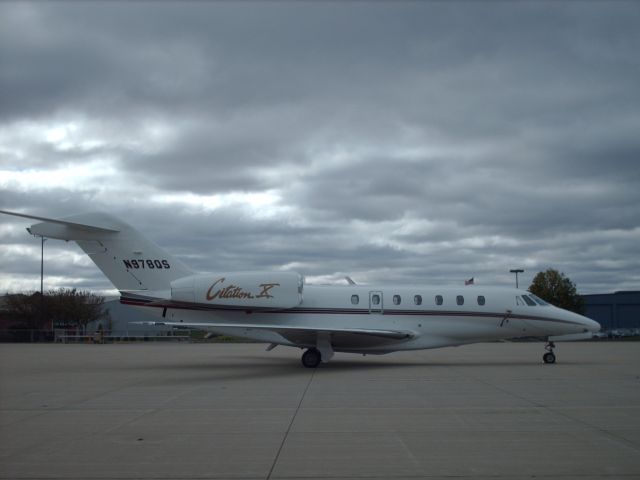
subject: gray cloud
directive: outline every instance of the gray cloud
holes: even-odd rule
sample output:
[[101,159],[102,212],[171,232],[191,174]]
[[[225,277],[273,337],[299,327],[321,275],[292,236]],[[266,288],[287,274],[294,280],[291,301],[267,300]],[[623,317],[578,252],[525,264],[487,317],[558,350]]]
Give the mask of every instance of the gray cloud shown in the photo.
[[[640,229],[640,141],[639,7],[635,2],[595,3],[338,3],[61,3],[21,2],[0,4],[0,171],[0,206],[57,217],[96,208],[120,214],[197,269],[217,271],[289,267],[315,278],[336,279],[346,273],[365,281],[458,282],[473,275],[482,283],[511,283],[507,269],[522,265],[531,277],[541,268],[562,268],[586,292],[638,288]],[[0,245],[5,290],[17,279],[33,284],[33,240],[23,236],[25,222],[2,217]],[[69,283],[107,290],[108,284],[91,264],[69,263],[69,246],[50,244],[51,286]]]

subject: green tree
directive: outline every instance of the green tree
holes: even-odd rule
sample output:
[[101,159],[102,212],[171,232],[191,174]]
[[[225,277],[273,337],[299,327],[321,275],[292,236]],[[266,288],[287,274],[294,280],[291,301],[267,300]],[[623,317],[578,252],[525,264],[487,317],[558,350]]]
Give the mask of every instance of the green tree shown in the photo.
[[582,298],[578,295],[575,284],[564,274],[554,269],[547,269],[546,271],[538,273],[534,278],[528,290],[539,297],[556,306],[580,314],[584,314],[584,303]]
[[10,328],[15,329],[31,329],[36,330],[41,328],[42,318],[42,313],[45,308],[45,299],[41,298],[39,291],[29,294],[7,294],[5,301],[5,312],[11,321]]
[[74,289],[60,289],[48,291],[42,298],[39,292],[28,294],[17,294],[7,295],[5,313],[9,315],[13,320],[11,329],[49,330],[52,324],[60,324],[72,327],[85,328],[88,322],[101,319],[108,319],[109,315],[104,306],[104,298],[87,291],[78,291]]
[[105,311],[104,302],[104,297],[96,295],[87,291],[78,291],[75,289],[62,289],[49,291],[47,296],[49,297],[48,308],[49,319],[56,323],[61,323],[78,327],[84,329],[89,322],[105,318],[109,314]]

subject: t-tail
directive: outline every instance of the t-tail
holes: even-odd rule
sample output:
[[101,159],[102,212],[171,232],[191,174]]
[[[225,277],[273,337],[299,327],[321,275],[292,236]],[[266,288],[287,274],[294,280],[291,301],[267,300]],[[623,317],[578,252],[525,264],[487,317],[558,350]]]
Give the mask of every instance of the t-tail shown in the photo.
[[193,274],[191,269],[146,238],[130,225],[119,219],[102,212],[80,214],[60,219],[52,219],[5,211],[0,211],[2,213],[43,221],[33,225],[27,229],[32,235],[58,239],[75,241],[119,291],[141,290],[156,291],[169,290],[171,281]]

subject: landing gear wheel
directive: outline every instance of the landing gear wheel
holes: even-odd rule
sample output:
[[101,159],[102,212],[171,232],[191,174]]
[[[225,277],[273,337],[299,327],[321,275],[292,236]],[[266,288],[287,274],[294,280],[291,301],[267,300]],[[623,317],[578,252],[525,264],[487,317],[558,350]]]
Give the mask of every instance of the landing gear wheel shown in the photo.
[[556,359],[553,349],[555,348],[555,343],[551,341],[547,341],[549,342],[545,345],[545,349],[548,352],[543,355],[543,362],[546,364],[551,364],[555,363]]
[[303,354],[301,360],[303,365],[307,368],[317,368],[320,363],[322,359],[320,351],[314,348],[310,348]]

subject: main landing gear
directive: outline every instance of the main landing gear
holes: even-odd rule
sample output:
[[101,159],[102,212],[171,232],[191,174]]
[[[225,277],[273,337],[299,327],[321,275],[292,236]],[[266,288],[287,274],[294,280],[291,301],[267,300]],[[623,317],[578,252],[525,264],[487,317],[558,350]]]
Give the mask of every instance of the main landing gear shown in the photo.
[[316,346],[314,347],[308,348],[302,356],[301,360],[303,365],[308,368],[317,368],[321,362],[329,362],[334,355],[334,352],[329,332],[318,332],[316,338]]
[[543,362],[546,364],[551,364],[555,363],[556,359],[553,349],[555,348],[555,343],[551,341],[547,341],[549,342],[545,345],[545,350],[548,350],[547,351],[543,356]]
[[314,348],[309,348],[303,353],[301,360],[303,365],[307,368],[316,368],[321,363],[322,359],[321,353],[318,349]]

